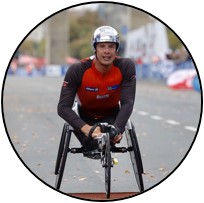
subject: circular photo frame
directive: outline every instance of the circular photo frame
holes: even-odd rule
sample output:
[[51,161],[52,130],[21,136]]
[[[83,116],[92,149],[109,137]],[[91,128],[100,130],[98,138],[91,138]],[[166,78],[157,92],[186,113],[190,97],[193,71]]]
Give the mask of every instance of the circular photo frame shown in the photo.
[[[68,196],[79,199],[95,201],[110,201],[130,198],[147,192],[163,182],[182,164],[192,147],[198,133],[202,116],[203,102],[202,86],[198,70],[192,55],[180,37],[164,22],[152,14],[140,8],[121,3],[101,1],[78,4],[61,10],[49,16],[34,27],[22,40],[12,55],[4,77],[2,92],[2,114],[6,133],[15,153],[27,169],[42,182],[54,190]],[[72,74],[74,78],[81,77],[81,82],[84,75],[80,71],[74,75],[71,70],[78,64],[83,64],[88,60],[91,69],[94,62],[100,59],[93,47],[93,32],[101,26],[109,26],[117,30],[120,40],[117,55],[117,67],[121,72],[122,77],[129,74],[127,67],[131,59],[136,75],[136,87],[135,102],[130,114],[126,125],[124,131],[122,131],[123,139],[113,147],[110,132],[103,132],[105,138],[99,140],[99,151],[91,152],[83,147],[75,135],[74,120],[70,123],[58,116],[57,112],[60,100],[62,99],[62,87],[71,88],[66,80],[67,74]],[[100,87],[88,86],[84,89],[89,94],[96,95],[97,100],[103,100],[103,105],[107,106],[109,94],[103,94],[97,95]],[[120,90],[130,81],[122,79],[121,83],[109,85],[107,90],[112,92]],[[79,103],[73,102],[74,118],[78,115]],[[111,56],[104,51],[102,57],[104,63],[110,60]],[[120,109],[124,108],[124,102],[120,100]],[[122,59],[128,60],[128,64],[123,63]],[[90,77],[95,83],[97,78]],[[109,128],[98,125],[93,127]],[[109,78],[115,78],[116,72],[113,75]],[[130,79],[135,81],[135,76]]]

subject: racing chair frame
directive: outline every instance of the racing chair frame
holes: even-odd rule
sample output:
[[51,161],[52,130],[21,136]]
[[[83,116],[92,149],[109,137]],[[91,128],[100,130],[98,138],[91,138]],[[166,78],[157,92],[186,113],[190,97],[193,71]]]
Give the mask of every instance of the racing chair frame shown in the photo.
[[[125,132],[127,143],[127,147],[110,147],[110,138],[109,133],[105,133],[103,137],[105,140],[103,147],[100,148],[102,166],[105,170],[105,183],[106,197],[110,199],[111,183],[111,167],[113,167],[113,160],[111,157],[111,153],[124,153],[129,152],[133,169],[137,184],[138,184],[139,192],[143,192],[144,190],[143,180],[142,176],[143,172],[143,167],[141,155],[134,126],[129,119],[126,125]],[[68,153],[72,153],[74,154],[81,153],[85,153],[86,149],[82,147],[78,148],[69,148],[72,133],[74,129],[68,123],[64,123],[57,156],[55,167],[55,173],[56,177],[55,188],[59,191],[61,184],[66,163]],[[75,102],[73,109],[77,114],[78,112],[77,103]]]

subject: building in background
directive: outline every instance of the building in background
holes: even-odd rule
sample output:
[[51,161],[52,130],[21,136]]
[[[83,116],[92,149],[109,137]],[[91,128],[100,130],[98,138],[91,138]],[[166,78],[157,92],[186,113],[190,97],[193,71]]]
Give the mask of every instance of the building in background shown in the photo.
[[125,35],[130,31],[151,22],[155,21],[156,20],[149,15],[142,11],[138,9],[134,9],[134,8],[122,5],[106,3],[103,3],[99,5],[98,9],[100,17],[103,19],[104,23],[114,27],[116,29],[123,35]]
[[154,21],[131,31],[127,34],[126,39],[126,47],[124,55],[131,58],[135,60],[135,61],[139,59],[143,61],[145,61],[145,63],[150,63],[154,60],[159,57],[162,61],[169,50],[169,46],[167,34],[166,29],[164,25],[158,21]]
[[46,30],[45,25],[43,22],[42,24],[41,24],[36,28],[29,34],[28,39],[36,42],[39,43],[41,39],[42,40],[44,38]]
[[133,8],[127,6],[110,3],[103,3],[98,6],[99,15],[102,19],[104,24],[109,25],[113,27],[120,33],[121,41],[120,55],[124,55],[124,54],[126,47],[126,38],[129,32],[133,30],[137,29],[149,23],[151,23],[155,21],[155,19],[146,13],[138,9]]
[[47,25],[46,44],[46,57],[48,64],[55,64],[53,65],[59,64],[57,65],[65,64],[65,60],[67,56],[68,52],[69,34],[68,17],[68,13],[65,9],[65,11],[58,13],[47,20]]

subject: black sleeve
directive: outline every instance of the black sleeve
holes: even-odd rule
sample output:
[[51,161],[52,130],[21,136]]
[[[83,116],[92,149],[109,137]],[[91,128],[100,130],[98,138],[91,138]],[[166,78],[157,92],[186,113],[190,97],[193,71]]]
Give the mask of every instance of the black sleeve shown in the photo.
[[[78,130],[80,130],[82,126],[83,126],[86,124],[72,109],[76,94],[77,90],[81,83],[82,77],[82,70],[80,62],[79,64],[75,64],[70,66],[65,76],[64,81],[62,85],[61,92],[57,109],[58,111],[58,115],[61,117],[75,129]],[[80,76],[81,74],[81,78]]]
[[114,124],[116,126],[120,129],[121,133],[125,130],[125,127],[130,116],[133,110],[134,102],[135,98],[136,84],[136,74],[135,65],[132,60],[128,59],[122,59],[118,66],[120,67],[122,74],[123,78],[122,85],[120,101],[121,107],[117,117]]

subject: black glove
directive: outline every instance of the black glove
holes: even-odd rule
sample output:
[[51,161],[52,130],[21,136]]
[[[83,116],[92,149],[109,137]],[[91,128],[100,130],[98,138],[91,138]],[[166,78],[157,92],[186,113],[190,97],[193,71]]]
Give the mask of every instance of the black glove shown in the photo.
[[120,134],[121,134],[121,133],[118,127],[114,126],[111,126],[110,130],[109,131],[110,139],[112,139]]

